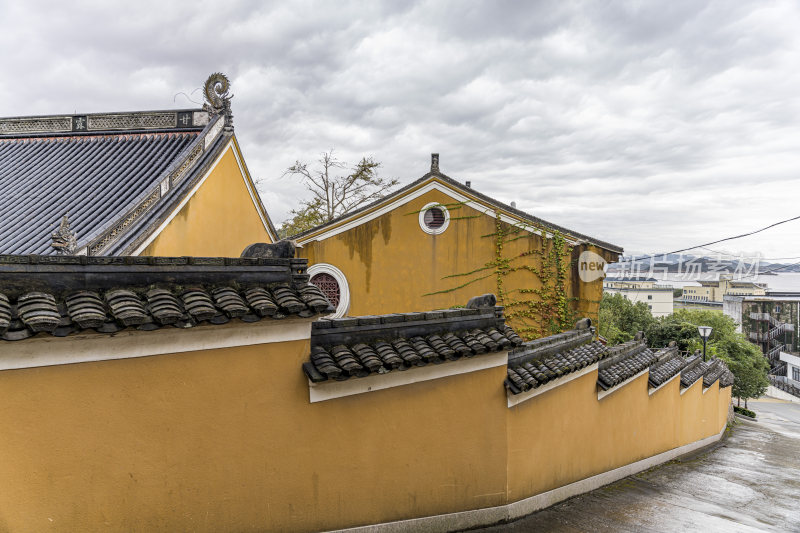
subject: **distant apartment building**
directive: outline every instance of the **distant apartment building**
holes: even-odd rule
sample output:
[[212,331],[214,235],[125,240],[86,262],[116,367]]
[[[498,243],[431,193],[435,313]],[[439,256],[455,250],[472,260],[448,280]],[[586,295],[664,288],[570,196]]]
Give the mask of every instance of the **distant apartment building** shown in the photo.
[[780,355],[780,361],[786,364],[786,377],[793,382],[793,386],[800,387],[800,355],[783,352]]
[[800,293],[782,292],[771,292],[766,295],[725,295],[723,305],[723,312],[734,319],[740,326],[736,329],[745,334],[750,341],[759,346],[769,361],[772,369],[771,374],[784,375],[791,369],[787,366],[789,357],[785,357],[784,354],[793,354],[794,361],[800,353],[800,343],[796,334],[800,326]]
[[762,296],[766,294],[766,285],[752,282],[737,280],[733,280],[732,274],[721,274],[719,281],[699,281],[700,286],[687,286],[683,288],[682,299],[686,302],[714,302],[723,303],[725,295],[740,296]]
[[670,286],[658,285],[656,279],[643,277],[631,277],[627,278],[605,278],[603,287],[604,293],[615,294],[621,294],[627,299],[635,303],[640,302],[646,303],[654,317],[667,316],[673,313],[673,288]]
[[771,292],[764,296],[737,296],[729,295],[724,298],[723,310],[726,315],[730,316],[740,324],[739,330],[745,334],[753,343],[759,346],[770,364],[769,380],[770,384],[767,395],[800,403],[800,341],[796,333],[800,328],[800,292]]

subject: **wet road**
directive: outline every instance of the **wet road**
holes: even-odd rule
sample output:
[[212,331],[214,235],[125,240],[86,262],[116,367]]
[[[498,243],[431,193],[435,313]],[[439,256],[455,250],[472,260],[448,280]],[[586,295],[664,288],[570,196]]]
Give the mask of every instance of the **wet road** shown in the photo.
[[748,402],[748,407],[758,412],[758,420],[772,429],[782,432],[796,434],[800,439],[800,404],[787,402],[766,398],[762,400]]
[[737,419],[738,423],[721,443],[698,454],[671,462],[562,503],[514,522],[480,530],[487,532],[527,532],[531,531],[576,532],[742,532],[765,531],[800,532],[800,405],[768,400],[749,402],[749,407],[758,413],[759,420],[754,422]]

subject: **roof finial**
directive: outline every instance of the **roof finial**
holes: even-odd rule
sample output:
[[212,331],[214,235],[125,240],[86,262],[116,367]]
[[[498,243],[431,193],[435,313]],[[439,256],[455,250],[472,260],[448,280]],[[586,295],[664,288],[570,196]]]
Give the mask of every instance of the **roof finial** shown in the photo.
[[52,240],[51,246],[56,249],[57,253],[61,255],[75,255],[77,247],[77,240],[76,235],[71,229],[69,220],[67,215],[64,215],[58,228],[51,236]]
[[432,153],[431,156],[431,172],[434,173],[438,173],[439,171],[439,154],[437,153]]
[[226,75],[218,72],[211,74],[206,81],[204,87],[204,91],[206,102],[203,108],[213,114],[219,114],[223,112],[230,114],[230,100],[233,96],[229,94],[230,82]]

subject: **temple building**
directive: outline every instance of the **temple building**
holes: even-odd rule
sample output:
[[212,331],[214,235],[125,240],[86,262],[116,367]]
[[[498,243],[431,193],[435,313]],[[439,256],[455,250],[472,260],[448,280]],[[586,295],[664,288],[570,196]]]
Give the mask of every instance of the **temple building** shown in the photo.
[[252,242],[274,242],[275,231],[253,183],[234,133],[228,79],[219,73],[211,75],[205,85],[205,107],[193,109],[0,118],[0,211],[6,214],[0,227],[0,254],[37,254],[203,256],[237,256]]
[[6,217],[0,227],[0,502],[0,531],[325,531],[366,526],[385,531],[456,531],[511,520],[718,442],[724,435],[731,411],[732,374],[721,360],[682,356],[674,345],[651,348],[642,334],[619,346],[598,343],[592,320],[602,293],[603,262],[617,260],[621,248],[554,225],[494,200],[438,172],[438,155],[424,177],[370,206],[296,237],[298,242],[274,241],[275,233],[247,171],[233,131],[227,78],[216,73],[207,81],[204,109],[0,119],[0,204]]
[[364,315],[443,308],[462,304],[474,293],[494,293],[505,308],[509,323],[525,338],[544,336],[569,328],[579,316],[596,319],[602,294],[603,263],[617,261],[622,248],[545,221],[485,195],[472,188],[470,182],[461,183],[439,172],[439,154],[432,154],[431,170],[419,179],[372,204],[293,237],[300,247],[298,253],[309,260],[312,281],[323,289],[337,309],[335,316]]

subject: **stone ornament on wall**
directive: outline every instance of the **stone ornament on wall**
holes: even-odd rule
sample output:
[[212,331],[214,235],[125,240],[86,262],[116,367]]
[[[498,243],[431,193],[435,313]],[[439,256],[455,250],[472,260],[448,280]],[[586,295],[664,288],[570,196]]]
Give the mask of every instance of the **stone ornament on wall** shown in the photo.
[[44,118],[6,119],[0,120],[0,135],[5,134],[17,134],[40,133],[46,132],[59,133],[68,132],[72,131],[73,126],[71,117],[46,117]]
[[[90,115],[86,117],[89,131],[102,130],[157,129],[174,128],[178,126],[178,113],[174,112],[160,112],[158,113],[141,113],[119,114],[97,115]],[[182,126],[191,126],[191,122]]]
[[74,255],[77,247],[77,240],[75,232],[72,229],[67,215],[64,215],[57,230],[51,235],[52,241],[51,246],[61,255]]

